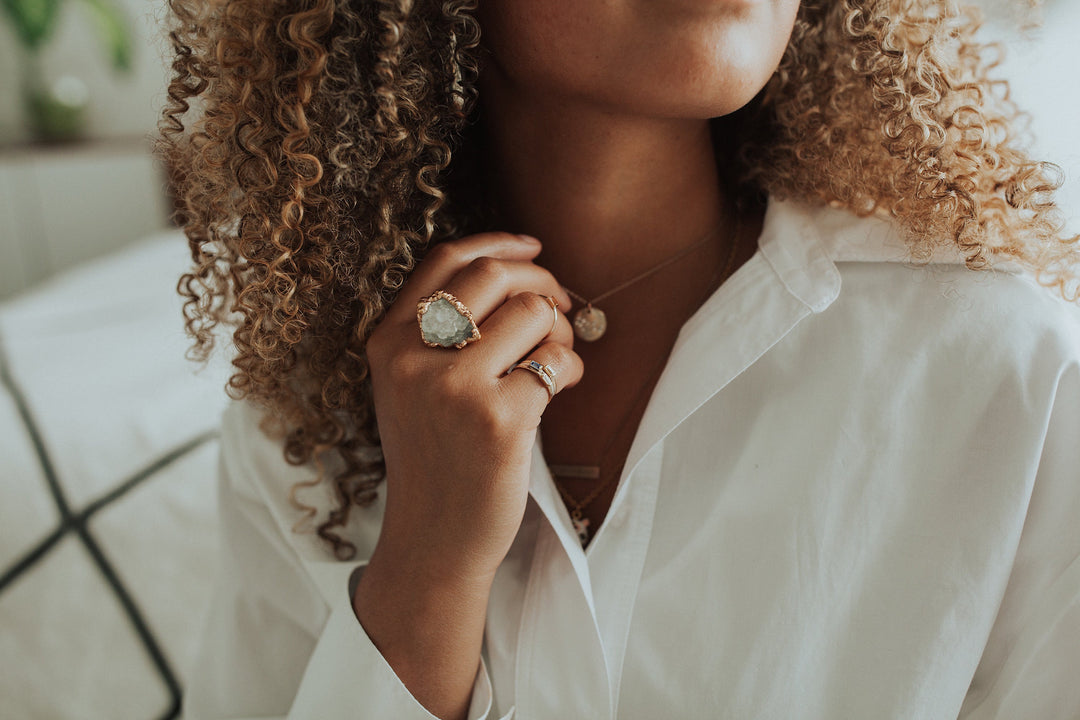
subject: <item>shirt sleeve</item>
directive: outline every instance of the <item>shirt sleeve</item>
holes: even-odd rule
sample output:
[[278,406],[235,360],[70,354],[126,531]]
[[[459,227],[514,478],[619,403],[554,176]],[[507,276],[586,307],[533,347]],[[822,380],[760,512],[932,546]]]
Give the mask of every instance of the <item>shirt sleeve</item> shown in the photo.
[[[243,441],[232,445],[228,426],[223,431],[222,453],[219,463],[219,510],[222,548],[215,595],[204,627],[198,660],[190,675],[184,702],[184,716],[190,720],[233,718],[349,719],[388,718],[407,720],[435,720],[412,696],[366,634],[353,612],[345,570],[340,594],[327,603],[294,546],[288,540],[245,472]],[[490,711],[492,695],[486,667],[480,662],[468,720],[484,720]]]
[[981,661],[960,714],[961,720],[983,720],[1015,718],[1066,719],[1080,718],[1080,682],[1077,673],[1080,666],[1080,368],[1070,365],[1059,379],[1027,515],[1007,587]]

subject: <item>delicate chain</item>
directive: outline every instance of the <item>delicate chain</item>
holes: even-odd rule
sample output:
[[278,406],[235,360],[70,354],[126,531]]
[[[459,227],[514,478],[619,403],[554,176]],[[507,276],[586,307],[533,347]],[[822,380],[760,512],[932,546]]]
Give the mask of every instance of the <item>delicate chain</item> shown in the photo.
[[[625,429],[640,402],[665,365],[668,358],[664,357],[652,371],[635,398],[625,417],[611,437],[600,455],[600,464],[595,467],[599,470],[616,441]],[[557,479],[553,472],[553,477],[557,488],[566,503],[572,506],[571,513],[579,513],[590,505],[618,476],[614,473],[605,481],[597,485],[587,497],[580,501],[575,500]]]
[[657,265],[609,290],[590,300],[563,286],[573,300],[588,305],[598,303],[632,285],[643,280],[669,266],[715,238],[722,226],[718,225],[699,241],[684,249]]
[[[625,428],[645,393],[667,362],[666,355],[652,371],[636,397],[627,414],[603,450],[600,457],[600,466],[584,466],[599,470],[614,444]],[[578,515],[618,478],[617,474],[610,475],[607,480],[597,485],[584,500],[578,501],[573,498],[553,473],[556,486],[565,503],[572,506],[570,510],[571,516]],[[706,291],[697,305],[705,300],[718,280],[722,284],[728,277],[733,267],[737,252],[741,227],[741,219],[737,217],[728,256],[724,266],[720,272],[713,275],[706,287]]]

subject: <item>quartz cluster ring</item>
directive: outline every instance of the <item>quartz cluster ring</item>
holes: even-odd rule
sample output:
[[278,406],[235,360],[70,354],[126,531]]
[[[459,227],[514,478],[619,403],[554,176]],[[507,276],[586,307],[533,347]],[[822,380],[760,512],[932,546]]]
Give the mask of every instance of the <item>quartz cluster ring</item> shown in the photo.
[[543,383],[548,393],[548,401],[550,402],[558,392],[557,381],[554,372],[549,366],[534,360],[522,360],[510,368],[507,372],[508,375],[517,369],[525,369],[535,374]]
[[417,318],[423,343],[430,347],[456,348],[460,349],[482,337],[469,309],[454,295],[444,290],[439,290],[417,302]]

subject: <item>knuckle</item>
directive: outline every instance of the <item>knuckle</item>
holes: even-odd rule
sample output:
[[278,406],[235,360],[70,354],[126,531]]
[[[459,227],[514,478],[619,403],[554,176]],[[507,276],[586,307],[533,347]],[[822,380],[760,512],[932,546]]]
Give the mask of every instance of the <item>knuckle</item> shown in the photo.
[[520,419],[519,404],[502,392],[495,395],[484,407],[481,420],[489,432],[494,436],[513,430]]
[[442,401],[463,412],[471,412],[478,401],[478,391],[475,383],[471,378],[471,373],[459,372],[455,364],[443,369],[433,379],[437,394]]
[[387,377],[393,382],[397,383],[411,381],[416,375],[418,371],[418,364],[412,356],[408,353],[397,353],[382,359],[382,364],[385,369]]
[[573,386],[581,379],[584,365],[580,357],[572,350],[564,345],[552,343],[548,346],[547,350],[550,354],[551,359],[548,364],[552,366],[555,371],[561,388]]
[[554,363],[557,375],[561,384],[564,388],[577,382],[581,377],[581,370],[583,366],[579,358],[571,351],[564,351],[565,357],[561,358]]
[[456,263],[462,252],[455,243],[449,241],[437,244],[428,250],[425,256],[425,262],[441,265],[446,264],[452,265]]
[[487,403],[480,407],[475,414],[482,426],[493,436],[497,435],[506,430],[512,420],[512,415],[508,410],[508,406],[501,402],[496,401]]
[[470,273],[486,284],[499,282],[506,276],[506,269],[502,261],[489,256],[481,256],[473,260],[469,265]]
[[438,380],[440,400],[452,409],[454,416],[468,421],[493,436],[500,430],[505,428],[509,418],[508,409],[497,393],[486,392],[474,379],[459,378],[457,374],[447,373]]
[[531,314],[538,315],[545,313],[550,315],[551,311],[551,307],[545,297],[533,292],[523,292],[515,295],[512,299],[515,302],[524,310]]
[[440,373],[431,378],[433,393],[439,403],[443,403],[456,411],[465,408],[468,399],[462,388],[450,373]]
[[540,266],[536,266],[539,270],[541,274],[541,281],[544,285],[549,286],[554,289],[560,288],[561,286],[551,271],[546,268]]
[[558,368],[567,371],[575,365],[576,354],[564,345],[556,343],[552,343],[547,350],[551,356],[550,364],[554,365]]

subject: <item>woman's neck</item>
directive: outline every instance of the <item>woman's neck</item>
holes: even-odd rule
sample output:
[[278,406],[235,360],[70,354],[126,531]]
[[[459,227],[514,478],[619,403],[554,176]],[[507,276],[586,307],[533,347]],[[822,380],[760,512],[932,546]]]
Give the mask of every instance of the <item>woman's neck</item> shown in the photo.
[[723,221],[724,201],[707,120],[658,119],[616,113],[585,104],[517,94],[493,81],[484,88],[484,122],[487,135],[487,176],[498,179],[491,184],[504,229],[534,235],[545,244],[539,260],[562,284],[590,298],[652,267],[703,238]]

